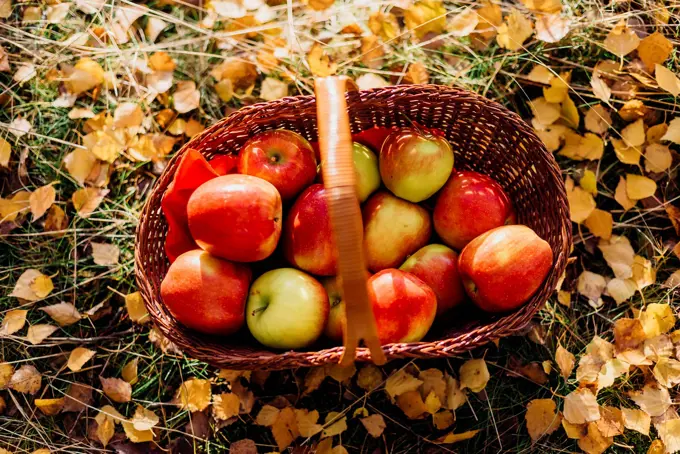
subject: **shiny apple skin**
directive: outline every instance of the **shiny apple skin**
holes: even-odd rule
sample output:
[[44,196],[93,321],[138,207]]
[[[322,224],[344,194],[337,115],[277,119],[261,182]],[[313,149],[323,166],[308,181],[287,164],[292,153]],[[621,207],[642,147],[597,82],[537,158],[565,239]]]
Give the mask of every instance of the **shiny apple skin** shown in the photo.
[[313,182],[317,174],[317,162],[313,148],[305,138],[294,132],[286,130],[274,130],[260,133],[247,142],[239,154],[238,173],[259,177],[273,184],[279,192],[283,200],[291,200],[305,188]]
[[342,297],[341,290],[335,276],[331,276],[321,280],[321,282],[327,292],[330,306],[330,310],[328,320],[323,333],[330,339],[337,343],[341,343],[343,339],[343,334],[346,322],[345,307],[345,303]]
[[458,270],[458,254],[448,247],[440,244],[430,244],[420,249],[408,258],[399,269],[410,273],[419,278],[433,289],[437,297],[437,315],[440,315],[466,301],[466,294]]
[[364,227],[364,245],[368,269],[374,273],[384,269],[397,267],[402,264],[406,257],[427,244],[431,236],[432,226],[429,213],[423,208],[418,205],[403,200],[385,191],[379,191],[369,198],[363,207],[362,212]]
[[316,184],[309,187],[300,195],[291,208],[286,218],[283,233],[283,240],[284,256],[294,266],[310,273],[323,276],[336,275],[337,251],[332,231],[330,217],[326,197],[326,190],[323,185]]
[[454,156],[451,146],[444,138],[414,129],[408,128],[403,128],[392,133],[386,138],[380,151],[379,161],[380,173],[383,183],[396,196],[414,203],[418,203],[431,197],[444,186],[452,172],[454,164]]
[[459,257],[459,270],[466,292],[477,306],[488,312],[507,312],[524,304],[540,287],[553,265],[553,254],[550,245],[528,227],[523,225],[509,225],[493,229],[472,240],[463,250]]
[[199,248],[180,255],[171,265],[161,284],[161,296],[164,304],[175,318],[184,325],[199,332],[217,335],[229,335],[235,333],[245,324],[245,308],[251,276],[251,271],[247,265],[232,262],[215,257]]
[[435,230],[446,244],[456,249],[460,250],[476,237],[487,231],[500,226],[514,224],[516,220],[512,203],[506,193],[498,183],[490,177],[473,171],[459,171],[454,173],[439,194],[435,207],[433,217]]
[[368,292],[381,344],[408,342],[418,342],[426,335],[434,320],[437,309],[437,300],[434,291],[420,279],[409,273],[395,269],[387,269],[373,275],[368,281]]
[[212,179],[199,187],[190,198],[187,207],[190,231],[196,242],[201,248],[219,257],[229,260],[241,262],[251,262],[261,260],[272,254],[276,247],[281,233],[282,219],[282,203],[278,192],[273,185],[262,179],[247,175],[231,174]]

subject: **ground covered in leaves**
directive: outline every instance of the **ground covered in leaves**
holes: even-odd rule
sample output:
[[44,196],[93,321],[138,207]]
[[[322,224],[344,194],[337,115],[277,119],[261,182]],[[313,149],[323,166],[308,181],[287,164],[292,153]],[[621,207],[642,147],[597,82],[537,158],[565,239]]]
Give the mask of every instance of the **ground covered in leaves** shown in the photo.
[[[0,453],[95,452],[321,452],[619,452],[679,452],[680,330],[676,330],[680,279],[680,155],[680,116],[676,118],[676,97],[680,92],[677,40],[680,12],[675,3],[619,1],[606,4],[590,0],[524,0],[513,2],[370,1],[154,0],[140,4],[123,0],[0,0]],[[395,361],[387,366],[331,367],[267,373],[218,370],[187,357],[152,327],[133,280],[134,231],[145,197],[170,156],[190,137],[241,106],[290,95],[311,93],[312,75],[348,74],[362,89],[404,83],[437,83],[467,88],[502,103],[531,123],[563,169],[576,242],[563,282],[525,332],[447,361]]]

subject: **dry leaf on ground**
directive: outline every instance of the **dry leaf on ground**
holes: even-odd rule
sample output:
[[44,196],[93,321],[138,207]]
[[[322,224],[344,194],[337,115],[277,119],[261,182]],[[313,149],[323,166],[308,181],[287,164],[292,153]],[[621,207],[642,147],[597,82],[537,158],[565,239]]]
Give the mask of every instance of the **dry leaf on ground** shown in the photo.
[[459,373],[461,390],[467,388],[474,392],[479,392],[483,390],[488,382],[490,377],[486,362],[482,359],[473,359],[465,362],[460,368]]
[[67,362],[67,366],[71,371],[76,372],[80,371],[85,363],[86,363],[97,353],[93,350],[81,347],[76,347],[70,354]]
[[100,376],[99,378],[102,385],[102,390],[109,398],[115,402],[121,403],[130,402],[132,390],[130,383],[118,378],[106,378]]
[[34,302],[44,298],[51,293],[54,287],[50,278],[37,270],[33,269],[29,269],[24,271],[17,281],[10,296],[16,297],[27,301]]
[[143,300],[140,292],[135,292],[125,296],[125,304],[129,315],[131,320],[136,323],[141,324],[145,324],[150,322],[150,317],[147,310]]
[[600,417],[600,411],[594,394],[589,390],[585,388],[581,388],[574,391],[567,395],[564,399],[564,406],[563,413],[566,420],[573,424],[582,424],[588,422],[597,421]]
[[53,325],[47,324],[37,324],[29,327],[27,333],[26,338],[32,345],[37,345],[43,342],[46,338],[50,336],[59,329],[58,327]]
[[42,379],[40,372],[32,365],[23,365],[14,372],[10,379],[8,386],[11,389],[18,392],[28,394],[35,394],[41,389]]
[[211,403],[211,389],[210,380],[192,378],[182,383],[177,391],[173,402],[178,405],[181,409],[191,411],[189,412],[202,411]]
[[535,441],[544,435],[548,435],[560,427],[561,421],[561,416],[556,411],[556,403],[551,399],[534,399],[528,403],[525,417],[527,425],[527,429],[532,440]]
[[68,326],[73,324],[80,320],[82,316],[73,304],[64,302],[40,308],[40,310],[46,313],[60,326]]
[[0,326],[0,336],[5,336],[13,334],[17,332],[22,329],[26,322],[26,318],[27,310],[15,309],[16,310],[11,310],[6,313]]

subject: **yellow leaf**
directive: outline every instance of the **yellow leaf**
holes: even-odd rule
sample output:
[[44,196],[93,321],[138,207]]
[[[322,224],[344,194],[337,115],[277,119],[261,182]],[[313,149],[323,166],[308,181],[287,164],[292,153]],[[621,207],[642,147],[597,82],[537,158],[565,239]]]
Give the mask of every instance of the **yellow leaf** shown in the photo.
[[669,358],[673,355],[674,347],[669,335],[661,334],[645,340],[643,348],[645,357],[653,361],[659,361],[663,358]]
[[653,70],[656,64],[660,64],[667,60],[671,54],[673,49],[672,43],[662,34],[658,32],[655,32],[642,39],[637,49],[639,58],[641,59],[649,71]]
[[186,136],[190,138],[196,135],[204,130],[205,128],[201,123],[194,119],[190,119],[187,123],[185,132]]
[[626,179],[620,176],[619,182],[616,188],[614,198],[624,209],[626,211],[634,207],[637,201],[632,200],[628,197]]
[[545,100],[550,103],[560,103],[566,99],[569,91],[569,73],[563,74],[558,77],[553,77],[550,83],[551,87],[544,87],[543,92]]
[[533,22],[525,17],[517,9],[512,8],[508,16],[506,16],[506,21],[498,27],[497,41],[499,46],[512,51],[516,51],[523,48],[523,44],[533,33]]
[[664,123],[661,123],[656,125],[648,127],[646,134],[646,139],[648,144],[652,144],[659,143],[668,130],[668,125]]
[[626,20],[621,20],[608,34],[603,44],[606,50],[620,57],[622,57],[634,51],[640,45],[640,39],[634,31],[626,26]]
[[175,402],[181,409],[193,412],[198,411],[202,411],[209,405],[211,400],[211,389],[210,380],[191,378],[180,385],[175,397]]
[[403,81],[410,84],[424,84],[428,83],[429,79],[429,74],[426,68],[422,63],[418,62],[410,63],[405,74]]
[[322,433],[321,438],[331,437],[343,433],[347,428],[347,417],[337,418],[341,414],[337,412],[329,412],[325,419],[325,427]]
[[258,414],[256,418],[256,424],[269,427],[273,425],[276,421],[279,415],[280,411],[279,409],[270,405],[264,405]]
[[680,419],[670,419],[654,425],[655,426],[660,438],[663,442],[667,453],[672,453],[680,451]]
[[405,371],[404,369],[400,369],[389,377],[388,378],[385,385],[385,390],[392,399],[406,392],[417,390],[423,382]]
[[556,43],[563,39],[569,32],[571,23],[568,18],[560,14],[545,14],[536,17],[536,38],[541,41],[549,43]]
[[413,31],[415,35],[418,39],[422,39],[426,34],[431,33],[437,35],[442,33],[446,25],[446,10],[441,1],[437,0],[418,0],[404,11],[404,22],[407,29]]
[[652,262],[641,256],[635,255],[634,262],[632,267],[633,271],[633,278],[639,291],[646,287],[655,283],[656,281],[656,270],[652,266]]
[[7,336],[15,333],[22,329],[26,322],[26,318],[27,310],[14,309],[16,310],[11,310],[6,313],[2,322],[0,325],[0,336]]
[[45,307],[39,309],[46,313],[60,326],[67,326],[77,322],[83,317],[78,311],[73,304],[63,302]]
[[617,378],[628,372],[631,364],[627,360],[628,358],[624,356],[636,350],[625,350],[627,351],[617,353],[617,358],[610,359],[605,362],[599,372],[596,379],[597,385],[597,391],[604,389],[613,385]]
[[64,398],[44,399],[35,399],[34,403],[36,407],[42,411],[46,415],[51,416],[59,413],[62,409],[64,405]]
[[339,364],[334,364],[327,369],[327,375],[339,382],[345,382],[349,380],[353,377],[356,372],[356,368],[354,364],[347,366],[342,366]]
[[591,86],[593,90],[595,97],[608,104],[612,93],[610,88],[604,80],[600,76],[599,72],[597,70],[591,79]]
[[613,226],[613,219],[611,213],[596,208],[587,218],[584,223],[594,236],[606,239],[611,238]]
[[552,80],[556,77],[549,67],[543,65],[537,64],[532,69],[526,77],[529,80],[539,83],[546,84],[550,84]]
[[37,324],[29,327],[26,338],[31,344],[36,345],[42,343],[45,339],[53,334],[59,328],[53,325],[45,324]]
[[334,4],[334,0],[307,0],[308,5],[313,9],[317,11],[322,11],[330,7]]
[[564,133],[565,139],[565,146],[560,150],[559,154],[575,160],[596,160],[602,157],[604,150],[604,143],[601,138],[589,132],[581,136],[569,129],[566,129]]
[[446,395],[445,407],[450,410],[454,411],[461,406],[466,402],[466,396],[464,391],[460,387],[458,380],[452,377],[447,374],[446,379],[447,386],[446,391],[447,397]]
[[117,128],[137,127],[141,126],[144,116],[141,108],[137,103],[131,102],[123,102],[116,107],[113,118],[113,126]]
[[456,433],[452,432],[436,440],[439,443],[446,444],[450,444],[455,443],[473,438],[480,430],[473,430],[461,433]]
[[271,427],[272,433],[279,449],[281,451],[285,450],[300,434],[297,427],[294,410],[289,407],[287,407],[280,411],[279,417]]
[[680,361],[674,360],[676,359],[661,358],[656,364],[652,372],[658,383],[668,388],[672,388],[676,384],[680,383]]
[[0,221],[5,222],[13,221],[15,220],[26,211],[30,209],[29,203],[30,193],[27,191],[21,191],[16,193],[10,198],[6,199],[0,198]]
[[675,326],[676,320],[675,314],[672,308],[666,303],[650,303],[640,314],[640,321],[647,337],[650,338],[669,332]]
[[470,35],[476,28],[479,22],[479,16],[475,10],[471,8],[468,8],[454,16],[449,22],[447,26],[447,31],[451,36],[462,37]]
[[47,232],[55,232],[54,235],[57,236],[63,236],[63,230],[66,230],[68,227],[68,218],[63,210],[57,205],[53,205],[48,212],[47,216],[45,220],[44,229]]
[[0,137],[0,167],[8,168],[11,155],[11,147],[9,143],[4,139]]
[[200,92],[197,90],[196,85],[193,81],[182,81],[177,84],[177,88],[173,95],[173,104],[176,111],[181,114],[198,108],[200,101]]
[[632,297],[637,289],[637,285],[633,279],[625,279],[615,278],[610,280],[607,284],[607,293],[619,304],[623,303]]
[[626,279],[632,277],[633,273],[632,266],[633,266],[635,254],[628,238],[621,236],[612,236],[609,240],[599,239],[598,247],[602,253],[605,260],[612,270],[617,278]]
[[394,14],[377,11],[370,15],[368,22],[368,26],[372,33],[380,37],[387,42],[394,39],[398,36],[400,31],[398,22]]
[[142,297],[140,292],[135,292],[125,296],[125,302],[127,310],[131,320],[136,323],[141,324],[145,324],[149,322],[150,318]]
[[633,391],[628,393],[632,400],[645,412],[651,416],[660,416],[664,414],[672,404],[671,398],[667,389],[656,384],[648,383],[639,391]]
[[151,410],[146,409],[142,406],[138,405],[134,414],[130,421],[135,429],[139,431],[145,431],[150,429],[157,425],[159,421],[159,417]]
[[569,378],[573,370],[575,363],[575,356],[559,344],[555,356],[555,360],[560,370],[561,374],[565,380]]
[[590,170],[585,170],[583,176],[580,181],[579,184],[582,188],[590,193],[595,196],[598,194],[597,187],[597,178],[594,172]]
[[97,428],[95,433],[100,443],[101,443],[105,448],[113,436],[115,431],[114,420],[109,416],[102,412],[99,412],[95,418],[95,420],[97,423]]
[[657,64],[655,66],[655,75],[656,81],[660,88],[670,93],[676,97],[680,94],[680,79],[671,71],[664,66]]
[[9,388],[15,391],[26,394],[35,394],[40,390],[42,381],[41,375],[35,367],[31,365],[24,365],[15,371],[12,376],[9,383]]
[[109,193],[109,189],[91,188],[83,188],[74,192],[72,196],[72,201],[77,212],[81,217],[86,218],[98,207],[103,200],[105,196]]
[[588,389],[584,388],[580,388],[567,395],[564,399],[564,405],[563,414],[565,419],[572,424],[582,424],[588,422],[600,420],[600,411],[594,394]]
[[560,115],[562,119],[566,122],[569,127],[578,128],[580,120],[579,112],[575,104],[571,98],[566,97],[561,104],[561,108]]
[[638,147],[644,143],[646,139],[646,135],[644,129],[644,124],[642,119],[639,119],[633,123],[629,125],[621,131],[621,135],[627,147]]
[[427,396],[424,403],[426,408],[427,412],[431,414],[435,414],[442,406],[441,400],[437,396],[433,390]]
[[536,130],[536,133],[545,145],[548,151],[552,152],[556,151],[560,148],[563,137],[564,138],[566,130],[566,126],[557,124],[554,124],[549,126],[544,127],[544,130]]
[[220,369],[218,374],[218,378],[222,378],[231,383],[235,382],[239,377],[243,377],[246,381],[250,381],[251,376],[253,371],[224,369]]
[[240,404],[240,399],[235,393],[223,393],[213,396],[213,404],[212,406],[213,414],[216,420],[227,420],[239,414]]
[[649,435],[649,431],[651,418],[648,414],[641,410],[635,409],[621,408],[625,428],[636,431],[644,435]]
[[646,147],[644,156],[645,158],[645,170],[648,172],[664,172],[669,169],[672,163],[672,155],[668,146],[657,143],[652,143]]
[[149,68],[155,71],[172,71],[176,68],[176,64],[170,55],[163,51],[159,51],[152,54],[149,58],[149,63],[148,61]]
[[217,84],[215,84],[214,88],[220,99],[224,102],[228,102],[232,99],[233,95],[233,85],[231,80],[227,78],[220,80]]
[[586,129],[597,134],[603,134],[612,126],[612,120],[608,110],[600,104],[598,104],[591,107],[585,115],[584,122]]
[[138,358],[134,358],[125,365],[121,371],[121,375],[124,380],[133,385],[138,381]]
[[381,436],[386,426],[383,416],[379,414],[374,414],[367,417],[360,419],[361,422],[368,432],[372,437],[377,438]]
[[311,437],[322,431],[323,427],[319,424],[317,424],[319,414],[317,410],[309,411],[305,409],[295,409],[295,414],[296,422],[300,435],[306,438]]
[[569,423],[566,419],[562,418],[561,424],[565,431],[568,438],[573,439],[579,439],[585,437],[587,433],[587,424],[575,424]]
[[115,402],[122,403],[129,402],[131,398],[132,389],[130,384],[122,379],[99,377],[102,387],[103,392],[112,400]]
[[[373,35],[369,35],[361,38],[361,50],[360,48],[361,62],[368,68],[373,69],[377,69],[383,66],[385,53],[383,44],[380,42],[379,38]],[[276,79],[269,78],[263,81],[263,87],[262,91],[264,91],[265,82],[269,81],[270,85],[283,84],[286,93],[283,95],[277,97],[284,97],[287,92],[287,84]],[[263,93],[260,94],[263,99],[267,99]],[[269,95],[270,98],[277,99],[275,96]]]
[[453,412],[448,410],[443,410],[433,415],[433,424],[437,430],[444,430],[450,427],[455,422],[455,418]]
[[[570,216],[572,221],[578,223],[584,222],[591,214],[595,210],[596,206],[595,200],[591,194],[580,187],[573,187],[573,181],[571,185],[567,185],[567,194],[570,210]],[[572,186],[570,191],[569,186]]]
[[601,454],[613,444],[613,437],[604,437],[601,433],[596,423],[590,422],[587,427],[587,434],[578,440],[577,445],[587,454]]
[[230,58],[214,68],[210,73],[218,82],[226,78],[231,80],[234,90],[245,90],[254,85],[258,75],[256,65],[249,61],[237,58]]
[[460,368],[459,373],[461,390],[467,388],[474,392],[481,392],[486,386],[490,377],[485,361],[482,359],[473,359],[465,362]]
[[543,97],[539,97],[530,101],[530,107],[534,116],[535,116],[541,125],[550,125],[560,118],[560,106],[556,104],[550,103]]
[[361,388],[367,391],[371,391],[376,388],[381,384],[383,380],[382,370],[372,364],[368,364],[361,369],[358,374],[357,379],[357,385]]
[[9,384],[12,377],[14,373],[14,368],[11,364],[4,362],[0,362],[0,389],[6,388]]
[[329,56],[324,51],[323,47],[316,42],[307,56],[307,59],[312,75],[319,77],[326,77],[335,74],[337,68],[337,64],[331,61]]
[[77,347],[70,353],[67,365],[70,370],[74,372],[80,371],[85,363],[89,361],[94,355],[95,355],[96,351],[81,347]]
[[153,441],[154,437],[154,432],[150,429],[141,431],[134,428],[133,422],[123,421],[122,424],[125,433],[130,441],[134,443],[140,443]]
[[527,429],[532,440],[535,441],[545,435],[549,435],[560,427],[561,421],[561,416],[556,411],[556,403],[551,399],[534,399],[528,403],[525,417],[527,425]]
[[81,185],[83,185],[85,181],[91,173],[97,161],[97,159],[91,151],[87,149],[75,148],[72,152],[65,156],[63,161],[64,165],[71,176]]
[[446,399],[446,388],[447,386],[442,371],[435,368],[431,368],[426,370],[421,371],[418,378],[423,381],[420,390],[422,398],[427,398],[432,391],[434,393],[440,402],[444,402]]
[[417,391],[408,391],[397,395],[397,405],[409,419],[415,419],[420,418],[423,414],[427,412],[427,408],[422,398],[421,394]]
[[633,200],[637,200],[653,196],[657,188],[656,182],[655,181],[643,176],[632,174],[626,174],[626,188],[628,197]]
[[44,298],[54,289],[50,278],[46,276],[34,269],[28,269],[19,277],[11,294],[10,295],[21,299],[33,302]]
[[557,298],[559,303],[567,307],[571,307],[571,293],[567,291],[565,291],[559,290]]
[[529,9],[535,12],[553,13],[557,13],[562,9],[562,5],[560,0],[521,0],[522,4]]
[[669,124],[666,133],[662,136],[660,140],[665,141],[671,141],[677,144],[680,144],[680,117],[675,117]]

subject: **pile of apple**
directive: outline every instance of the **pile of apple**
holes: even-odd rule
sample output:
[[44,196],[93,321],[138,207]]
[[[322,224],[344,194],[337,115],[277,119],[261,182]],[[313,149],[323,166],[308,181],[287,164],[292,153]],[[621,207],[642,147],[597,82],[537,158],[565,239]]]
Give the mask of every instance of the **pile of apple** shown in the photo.
[[[336,277],[336,252],[316,145],[288,130],[265,131],[251,138],[238,153],[206,161],[201,154],[191,149],[184,155],[161,204],[170,228],[165,247],[171,264],[160,290],[165,305],[178,321],[195,330],[216,335],[236,334],[246,325],[256,340],[269,348],[290,349],[308,347],[324,334],[335,343],[341,343],[345,320],[344,305]],[[362,205],[365,253],[369,272],[368,289],[381,343],[416,342],[425,336],[436,318],[469,299],[485,312],[503,312],[519,307],[537,291],[552,266],[552,248],[525,225],[516,225],[512,202],[498,183],[489,177],[472,171],[454,171],[454,152],[440,132],[413,128],[375,128],[354,136],[353,153],[357,182],[356,194]]]

